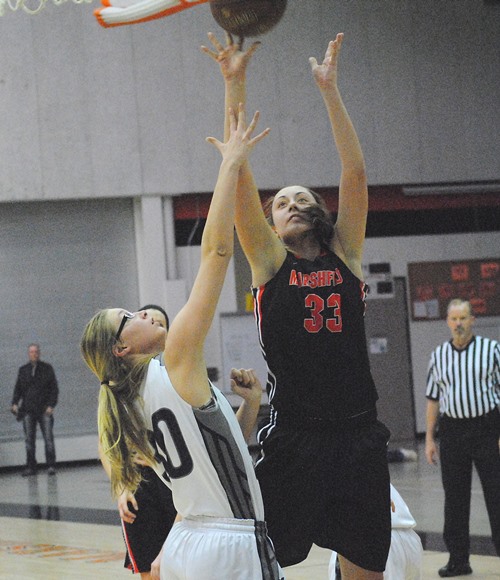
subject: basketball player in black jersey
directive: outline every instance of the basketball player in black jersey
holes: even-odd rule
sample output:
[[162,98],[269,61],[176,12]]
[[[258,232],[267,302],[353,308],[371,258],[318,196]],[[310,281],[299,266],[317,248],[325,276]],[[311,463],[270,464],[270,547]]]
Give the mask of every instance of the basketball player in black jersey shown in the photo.
[[[323,62],[310,59],[313,77],[324,101],[341,165],[338,216],[334,225],[320,196],[306,187],[295,185],[280,190],[269,203],[267,220],[248,161],[240,169],[236,213],[236,228],[240,242],[251,267],[255,312],[259,336],[269,371],[267,387],[270,403],[270,421],[258,432],[262,453],[255,467],[263,495],[269,532],[282,567],[305,560],[313,543],[338,552],[343,580],[382,580],[390,542],[391,525],[389,475],[386,455],[389,432],[377,419],[377,392],[370,373],[364,326],[365,294],[361,265],[368,206],[368,193],[364,159],[359,141],[337,87],[337,62],[344,35],[339,33],[329,44]],[[219,63],[225,84],[225,108],[246,101],[246,67],[258,44],[245,51],[228,36],[225,47],[210,33],[211,48],[201,49]]]

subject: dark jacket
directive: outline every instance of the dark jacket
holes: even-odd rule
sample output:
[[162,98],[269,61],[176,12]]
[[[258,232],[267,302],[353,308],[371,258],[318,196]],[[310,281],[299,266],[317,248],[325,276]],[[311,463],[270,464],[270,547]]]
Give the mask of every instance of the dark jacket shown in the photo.
[[34,376],[32,376],[32,367],[31,363],[21,366],[19,370],[12,400],[12,405],[18,405],[23,416],[28,413],[33,414],[42,415],[48,407],[56,407],[58,396],[58,385],[52,365],[38,360]]

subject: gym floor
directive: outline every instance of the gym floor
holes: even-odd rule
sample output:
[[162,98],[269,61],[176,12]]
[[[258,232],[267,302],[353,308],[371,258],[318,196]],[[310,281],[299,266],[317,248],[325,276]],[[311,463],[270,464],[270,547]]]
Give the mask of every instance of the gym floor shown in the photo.
[[[0,472],[0,579],[39,579],[68,578],[74,579],[105,578],[131,578],[131,573],[123,568],[124,547],[117,510],[110,496],[108,480],[98,463],[59,465],[55,476],[48,476],[43,468],[36,476],[21,478],[21,470],[5,469]],[[425,546],[423,580],[438,578],[437,569],[446,563],[448,556],[442,541],[443,497],[439,468],[430,466],[425,461],[422,443],[416,441],[414,448],[418,453],[418,461],[390,464],[392,482],[408,504],[417,522],[417,529]],[[470,578],[500,580],[500,558],[496,557],[490,537],[490,529],[479,480],[475,475],[473,482],[471,521],[472,566],[474,573]],[[330,552],[315,547],[304,563],[285,569],[286,580],[326,580]]]

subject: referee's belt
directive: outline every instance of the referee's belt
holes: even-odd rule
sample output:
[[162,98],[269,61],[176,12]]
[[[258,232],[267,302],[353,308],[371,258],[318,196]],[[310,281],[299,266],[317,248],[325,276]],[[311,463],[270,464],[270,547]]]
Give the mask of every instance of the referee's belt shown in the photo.
[[493,425],[498,423],[500,427],[500,412],[498,407],[484,414],[474,417],[470,417],[458,418],[452,417],[444,413],[441,415],[441,419],[443,419],[447,421],[456,422],[466,421],[472,423],[474,422],[479,423],[484,422]]

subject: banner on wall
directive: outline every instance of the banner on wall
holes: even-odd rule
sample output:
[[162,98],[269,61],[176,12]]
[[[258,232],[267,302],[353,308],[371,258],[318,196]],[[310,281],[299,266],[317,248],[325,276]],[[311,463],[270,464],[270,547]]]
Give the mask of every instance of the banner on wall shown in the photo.
[[451,299],[459,298],[470,301],[475,317],[500,316],[500,258],[486,258],[470,260],[429,262],[408,263],[408,274],[412,320],[417,321],[446,319],[447,306]]

